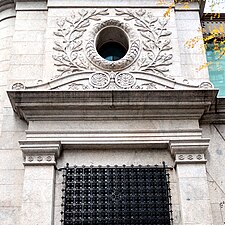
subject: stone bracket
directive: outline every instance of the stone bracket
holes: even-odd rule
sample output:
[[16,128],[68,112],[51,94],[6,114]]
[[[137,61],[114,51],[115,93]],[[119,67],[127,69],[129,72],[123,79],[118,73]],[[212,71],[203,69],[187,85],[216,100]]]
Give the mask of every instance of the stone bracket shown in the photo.
[[205,158],[204,154],[176,154],[175,161],[176,164],[192,163],[205,163],[208,161]]
[[199,139],[185,140],[180,140],[172,141],[170,142],[170,146],[171,154],[174,156],[175,160],[175,166],[176,164],[193,163],[206,163],[207,161],[205,158],[205,152],[208,148],[210,139],[204,138],[197,138]]
[[22,150],[24,157],[24,165],[55,165],[56,163],[56,159],[59,157],[61,149],[61,142],[59,141],[30,141],[27,140],[23,141],[19,141],[20,147]]

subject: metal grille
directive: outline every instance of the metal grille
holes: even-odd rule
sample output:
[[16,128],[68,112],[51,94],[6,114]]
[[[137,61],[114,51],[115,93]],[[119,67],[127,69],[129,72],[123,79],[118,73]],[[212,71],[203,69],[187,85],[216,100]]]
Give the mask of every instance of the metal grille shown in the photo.
[[67,225],[171,225],[172,221],[171,198],[169,184],[169,177],[165,165],[152,167],[148,166],[144,167],[140,166],[136,167],[132,166],[128,167],[126,166],[120,167],[116,166],[112,167],[85,167],[69,167],[68,165],[63,169],[63,181],[62,198],[63,202],[62,207],[62,224]]

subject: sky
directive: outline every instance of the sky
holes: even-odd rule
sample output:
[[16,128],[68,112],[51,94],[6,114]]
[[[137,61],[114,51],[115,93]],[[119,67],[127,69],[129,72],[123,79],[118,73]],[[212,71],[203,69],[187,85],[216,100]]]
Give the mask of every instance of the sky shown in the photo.
[[208,13],[212,13],[210,12],[219,13],[225,13],[225,0],[206,0],[205,11],[203,12]]

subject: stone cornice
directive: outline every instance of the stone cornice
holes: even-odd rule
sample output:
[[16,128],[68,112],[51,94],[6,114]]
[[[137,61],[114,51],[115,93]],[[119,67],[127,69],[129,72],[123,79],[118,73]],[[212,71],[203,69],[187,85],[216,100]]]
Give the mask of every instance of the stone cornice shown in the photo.
[[8,91],[8,95],[14,110],[21,118],[27,121],[42,120],[88,120],[117,119],[171,119],[169,120],[178,119],[195,119],[199,120],[205,111],[207,112],[217,93],[215,90],[166,90],[162,91],[158,90],[150,91],[138,91],[126,90],[124,91]]
[[15,9],[13,8],[15,7],[14,0],[0,0],[0,12],[1,12],[8,9]]
[[43,11],[47,10],[47,0],[15,0],[16,4],[16,11],[28,11],[26,10],[33,11]]
[[201,124],[224,124],[225,122],[225,98],[217,98],[215,102],[211,105],[210,110],[206,112],[203,116],[200,121]]

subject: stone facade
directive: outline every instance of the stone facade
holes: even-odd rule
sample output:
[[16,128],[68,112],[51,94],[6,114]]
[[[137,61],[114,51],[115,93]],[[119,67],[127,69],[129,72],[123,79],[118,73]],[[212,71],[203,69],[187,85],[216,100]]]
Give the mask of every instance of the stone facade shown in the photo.
[[[151,0],[110,1],[100,0],[77,0],[19,1],[1,0],[0,5],[0,73],[1,77],[0,100],[0,143],[0,217],[2,225],[61,225],[61,205],[62,173],[56,169],[63,167],[68,163],[72,165],[150,165],[160,164],[164,161],[171,168],[170,176],[174,225],[222,225],[225,221],[224,200],[225,180],[223,170],[224,160],[224,100],[216,98],[217,92],[209,81],[207,68],[198,69],[207,61],[201,41],[193,48],[188,45],[190,39],[194,38],[201,39],[199,9],[199,3],[192,1],[187,9],[181,4],[174,5],[172,0],[161,1]],[[111,62],[104,59],[98,54],[98,44],[114,39],[124,45],[127,51],[126,55],[120,60]]]

